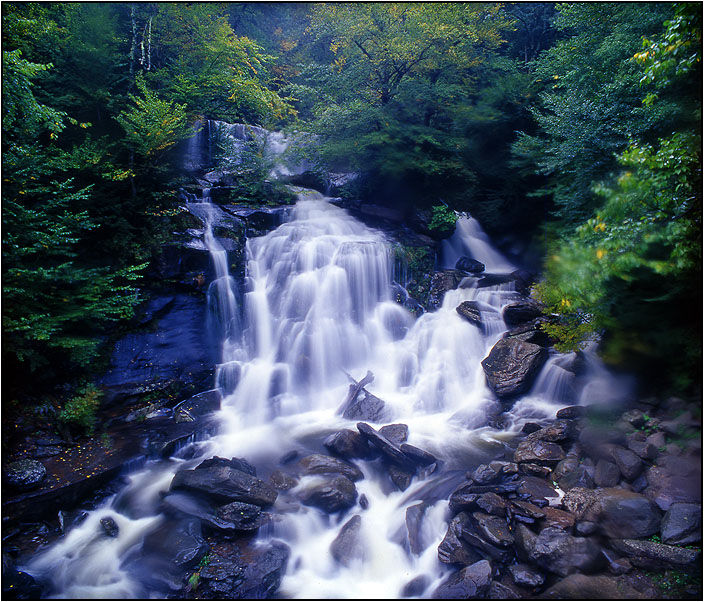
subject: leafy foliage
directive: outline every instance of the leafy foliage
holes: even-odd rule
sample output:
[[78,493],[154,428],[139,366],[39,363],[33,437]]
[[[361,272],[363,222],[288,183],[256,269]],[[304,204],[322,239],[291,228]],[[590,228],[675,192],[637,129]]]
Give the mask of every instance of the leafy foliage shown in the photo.
[[95,428],[96,413],[102,393],[94,384],[88,384],[78,391],[79,395],[76,396],[67,401],[57,416],[59,421],[80,428],[88,434],[92,434]]

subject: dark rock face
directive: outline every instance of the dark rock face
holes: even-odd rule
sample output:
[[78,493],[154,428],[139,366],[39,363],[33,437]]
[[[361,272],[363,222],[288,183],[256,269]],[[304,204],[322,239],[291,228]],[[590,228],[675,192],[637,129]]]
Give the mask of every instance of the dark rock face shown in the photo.
[[407,441],[409,430],[407,425],[403,424],[392,424],[383,426],[379,430],[379,434],[386,438],[394,444],[399,446]]
[[604,459],[600,459],[597,463],[595,468],[594,479],[595,484],[600,487],[614,487],[619,483],[621,476],[620,470],[618,468],[615,464]]
[[542,313],[540,306],[536,303],[528,300],[507,305],[503,310],[503,318],[507,326],[512,327],[518,326],[518,325],[540,317]]
[[100,519],[100,524],[103,529],[105,533],[109,537],[117,537],[119,533],[119,528],[112,517],[104,517]]
[[504,338],[512,338],[521,340],[530,343],[545,347],[549,347],[553,342],[550,338],[542,329],[542,324],[547,322],[545,319],[540,318],[524,323],[510,329],[504,334]]
[[238,502],[234,502],[218,507],[214,506],[203,499],[196,496],[175,492],[167,495],[163,500],[163,507],[165,512],[170,515],[181,516],[188,516],[199,519],[206,526],[212,529],[227,531],[256,531],[261,525],[261,508],[257,505]]
[[396,487],[401,491],[405,491],[410,485],[413,479],[414,473],[395,465],[390,465],[388,468],[389,477]]
[[514,542],[514,538],[505,519],[480,512],[474,512],[472,516],[479,534],[484,540],[493,545],[504,548],[511,546]]
[[491,582],[492,569],[490,563],[486,560],[481,560],[453,574],[444,581],[435,591],[432,597],[439,599],[464,599],[479,598],[483,597],[488,590]]
[[353,465],[338,459],[320,454],[313,454],[300,460],[299,463],[303,473],[308,475],[315,474],[340,474],[348,478],[354,482],[363,478],[363,474],[357,467]]
[[617,446],[613,446],[611,454],[613,460],[623,475],[628,481],[632,481],[640,475],[644,468],[644,463],[633,451]]
[[344,476],[337,476],[339,477],[329,478],[311,487],[303,493],[301,499],[304,504],[318,507],[327,512],[332,513],[349,508],[354,504],[357,498],[357,492],[354,483]]
[[192,470],[184,470],[176,473],[170,487],[172,491],[180,490],[193,491],[206,496],[214,500],[226,503],[236,501],[263,506],[268,506],[274,503],[278,494],[270,485],[259,479],[239,470],[226,466],[212,465],[204,468],[199,467]]
[[39,461],[28,459],[23,459],[9,463],[6,467],[3,474],[3,480],[8,486],[21,491],[27,491],[38,487],[46,477],[47,473],[45,466]]
[[344,566],[350,566],[355,559],[361,559],[363,556],[363,549],[360,537],[361,522],[362,520],[360,515],[355,515],[348,521],[343,526],[335,539],[330,546],[330,552],[334,559]]
[[519,563],[515,565],[511,565],[508,569],[509,574],[516,585],[529,588],[536,588],[543,584],[545,580],[545,576],[538,572],[532,569],[526,564]]
[[614,539],[609,542],[609,546],[617,552],[627,557],[634,566],[652,570],[660,570],[667,568],[680,569],[686,567],[692,567],[701,560],[701,551],[661,544],[646,540],[628,539]]
[[428,466],[438,462],[437,458],[428,452],[406,443],[402,443],[399,448],[402,453],[414,463],[421,466]]
[[465,256],[458,259],[455,265],[455,269],[471,273],[479,273],[485,271],[485,265],[479,261]]
[[256,477],[256,468],[246,460],[243,458],[236,458],[228,459],[215,456],[205,460],[198,465],[195,469],[206,469],[214,466],[229,467],[240,471],[252,476]]
[[420,555],[426,547],[422,537],[422,524],[424,516],[428,506],[422,502],[406,508],[406,518],[405,522],[407,531],[409,548],[412,554]]
[[532,543],[528,551],[531,558],[537,565],[546,570],[561,576],[566,576],[574,572],[591,572],[599,568],[602,558],[600,547],[595,542],[588,538],[573,537],[561,529],[553,527],[547,527],[541,531]]
[[481,362],[490,387],[498,397],[504,398],[512,397],[528,391],[535,377],[547,359],[547,351],[540,346],[514,339],[501,339],[494,346],[487,357]]
[[205,599],[269,599],[275,596],[285,572],[290,554],[289,546],[277,541],[266,547],[246,551],[247,560],[243,560],[245,555],[236,553],[226,555],[216,554],[212,555],[208,564],[200,570],[199,594]]
[[701,528],[702,506],[699,504],[675,503],[668,510],[663,518],[661,526],[661,534],[663,543],[668,544],[684,545],[694,543],[701,540]]
[[520,442],[516,449],[514,456],[515,462],[520,463],[529,462],[527,463],[535,462],[549,464],[555,464],[564,459],[565,459],[565,453],[561,446],[555,443],[545,441],[531,436]]
[[179,403],[173,410],[174,418],[177,422],[181,420],[188,421],[193,421],[195,418],[204,416],[220,409],[221,395],[219,390],[213,389],[196,395]]
[[365,439],[357,432],[348,429],[344,429],[329,436],[324,442],[324,446],[332,453],[346,459],[355,458],[366,458],[371,454],[371,450]]
[[357,427],[361,435],[371,444],[375,447],[390,461],[402,467],[413,468],[414,463],[402,452],[400,448],[366,423],[360,422]]
[[554,498],[558,497],[557,493],[554,488],[543,479],[532,476],[524,476],[521,480],[517,491],[519,495],[523,495],[531,499],[533,503],[537,503],[541,500],[546,503],[547,498]]
[[182,389],[189,385],[202,390],[208,388],[216,359],[213,345],[209,345],[206,329],[206,298],[177,293],[167,312],[156,321],[155,330],[127,335],[116,343],[111,360],[111,367],[103,378],[101,384],[105,391],[104,404],[109,405],[153,391],[163,390],[175,383]]

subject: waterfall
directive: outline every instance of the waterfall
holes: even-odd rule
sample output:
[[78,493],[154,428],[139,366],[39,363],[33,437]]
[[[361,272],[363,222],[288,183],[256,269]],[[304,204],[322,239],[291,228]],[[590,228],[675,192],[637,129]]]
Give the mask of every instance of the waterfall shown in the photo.
[[[392,300],[394,257],[392,243],[379,231],[367,227],[317,193],[304,190],[284,223],[268,234],[246,241],[246,276],[241,296],[228,270],[227,252],[217,233],[218,209],[210,203],[207,188],[201,201],[189,207],[204,220],[203,241],[212,259],[214,276],[208,290],[208,305],[220,332],[221,356],[214,379],[223,393],[219,432],[190,455],[144,466],[119,495],[109,499],[59,542],[33,559],[26,571],[52,582],[55,597],[159,597],[167,587],[150,576],[151,560],[140,547],[141,538],[160,525],[159,500],[177,469],[194,466],[211,455],[248,458],[264,479],[279,466],[279,458],[293,450],[304,455],[320,451],[322,439],[341,428],[355,428],[356,421],[343,418],[338,412],[349,385],[348,374],[359,380],[369,370],[375,377],[366,390],[384,401],[388,417],[380,424],[401,423],[409,426],[408,443],[432,452],[442,463],[437,471],[416,477],[405,491],[392,490],[378,463],[358,461],[365,478],[356,484],[369,503],[364,509],[359,501],[338,521],[316,508],[300,505],[296,495],[316,477],[303,477],[296,488],[281,492],[272,511],[279,517],[258,535],[261,541],[284,540],[291,548],[291,557],[278,596],[296,598],[398,598],[409,580],[425,578],[422,595],[428,596],[450,570],[437,559],[437,547],[447,529],[447,497],[456,480],[467,468],[493,457],[503,433],[487,426],[487,416],[496,413],[498,404],[488,388],[480,362],[506,330],[500,311],[518,297],[511,282],[483,287],[465,286],[446,292],[441,308],[416,318]],[[556,355],[549,360],[530,393],[518,404],[513,429],[528,415],[545,417],[577,399],[573,375]],[[443,244],[443,263],[449,266],[465,253],[485,263],[488,272],[505,273],[516,269],[492,247],[474,219],[463,215],[452,238]],[[343,522],[360,513],[362,556],[343,567],[328,552]],[[420,502],[427,504],[420,531],[421,549],[411,553],[405,543],[406,509]],[[481,313],[484,329],[464,320],[455,309],[463,301],[475,301]],[[100,537],[98,522],[107,515],[120,526],[117,538]]]

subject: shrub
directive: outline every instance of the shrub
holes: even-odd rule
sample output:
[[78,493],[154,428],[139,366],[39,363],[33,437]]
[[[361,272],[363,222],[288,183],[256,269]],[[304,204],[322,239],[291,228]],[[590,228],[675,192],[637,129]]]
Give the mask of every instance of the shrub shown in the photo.
[[63,423],[82,428],[89,436],[93,432],[95,425],[95,415],[102,393],[95,385],[89,384],[79,390],[79,395],[69,400],[65,405],[58,415],[58,419]]

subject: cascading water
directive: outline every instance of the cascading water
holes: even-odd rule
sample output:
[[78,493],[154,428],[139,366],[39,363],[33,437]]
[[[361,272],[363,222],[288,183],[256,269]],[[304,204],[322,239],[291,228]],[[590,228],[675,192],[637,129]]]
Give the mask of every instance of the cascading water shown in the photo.
[[[498,408],[479,364],[506,329],[500,310],[518,297],[511,283],[478,288],[471,277],[446,295],[440,308],[417,319],[392,300],[393,248],[383,234],[365,226],[315,192],[303,190],[287,221],[265,236],[247,240],[247,265],[241,321],[237,290],[227,268],[227,252],[214,233],[217,209],[209,202],[207,193],[189,208],[204,220],[204,242],[211,254],[215,276],[209,290],[211,308],[221,332],[222,353],[215,380],[223,392],[220,432],[179,459],[145,465],[121,494],[110,499],[64,539],[34,559],[26,571],[52,581],[56,597],[158,597],[166,587],[148,576],[149,558],[140,546],[143,536],[160,525],[159,500],[175,472],[214,455],[244,457],[257,466],[263,479],[278,466],[278,458],[294,449],[304,454],[319,451],[326,435],[356,425],[338,413],[346,394],[349,374],[359,380],[369,369],[376,377],[366,390],[385,401],[385,423],[399,422],[409,425],[409,442],[434,454],[441,462],[439,470],[416,478],[404,492],[394,489],[377,462],[357,462],[365,477],[356,484],[369,503],[365,510],[359,502],[337,521],[317,508],[300,505],[298,495],[319,478],[305,475],[291,491],[281,491],[273,510],[281,516],[259,537],[286,541],[292,552],[279,596],[297,598],[398,598],[410,580],[420,578],[415,596],[429,595],[449,570],[437,559],[437,547],[447,528],[447,497],[466,469],[494,455],[505,434],[487,426],[487,416]],[[509,273],[516,268],[492,248],[474,220],[461,217],[455,234],[443,247],[443,263],[452,266],[460,255],[470,254],[494,273]],[[525,399],[525,417],[548,417],[564,404],[564,397],[574,384],[555,355]],[[328,550],[344,522],[359,513],[361,553],[345,565],[336,562]],[[406,509],[424,501],[419,540],[410,552],[405,528]],[[476,301],[483,319],[483,330],[460,317],[454,308],[468,300]],[[98,520],[107,514],[119,525],[119,536],[109,540],[96,534]],[[513,428],[521,426],[521,409],[513,410]]]

